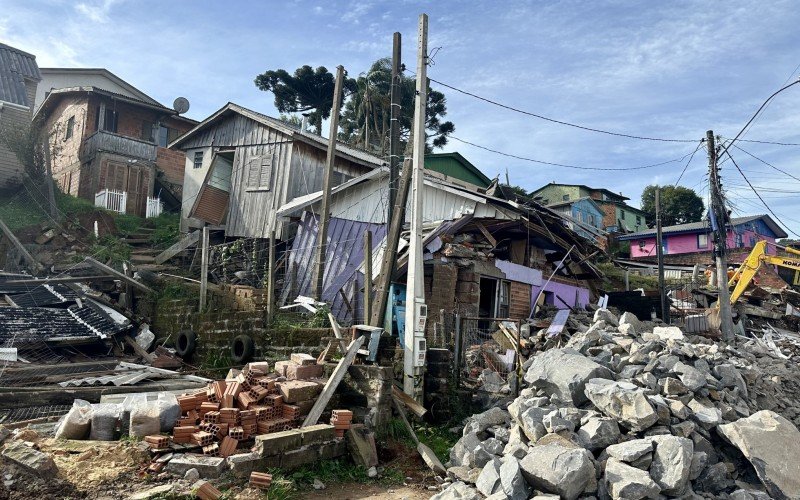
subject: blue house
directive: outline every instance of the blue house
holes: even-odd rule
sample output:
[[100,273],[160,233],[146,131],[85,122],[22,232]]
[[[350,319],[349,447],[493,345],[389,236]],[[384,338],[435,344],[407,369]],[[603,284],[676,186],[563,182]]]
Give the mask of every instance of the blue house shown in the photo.
[[547,207],[561,214],[566,216],[568,226],[579,235],[590,240],[595,241],[604,233],[603,228],[603,217],[604,213],[601,207],[590,197],[584,197],[573,200],[564,201],[548,205]]

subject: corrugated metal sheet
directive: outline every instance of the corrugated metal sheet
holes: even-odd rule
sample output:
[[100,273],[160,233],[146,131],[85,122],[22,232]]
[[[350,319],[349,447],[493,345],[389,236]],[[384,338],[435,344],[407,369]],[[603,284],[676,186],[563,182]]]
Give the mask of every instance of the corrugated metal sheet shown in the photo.
[[32,307],[18,308],[10,307],[0,308],[0,344],[10,347],[46,341],[50,341],[89,338],[105,338],[129,329],[129,325],[121,325],[110,320],[90,306],[79,307],[75,305],[65,309],[60,309],[40,307]]
[[[323,301],[331,305],[332,312],[339,322],[348,323],[363,320],[363,274],[358,270],[364,259],[363,240],[365,232],[369,230],[373,231],[373,252],[378,247],[378,243],[385,238],[386,225],[366,223],[334,217],[330,219],[322,297]],[[289,272],[281,294],[281,303],[293,300],[296,295],[311,295],[312,289],[315,250],[318,232],[317,222],[313,214],[304,211],[288,257]],[[340,290],[345,294],[347,301],[342,297]],[[346,304],[355,309],[351,312]]]
[[25,82],[26,77],[37,82],[42,79],[34,56],[4,44],[0,44],[0,101],[3,101],[32,108],[33,104],[29,99]]

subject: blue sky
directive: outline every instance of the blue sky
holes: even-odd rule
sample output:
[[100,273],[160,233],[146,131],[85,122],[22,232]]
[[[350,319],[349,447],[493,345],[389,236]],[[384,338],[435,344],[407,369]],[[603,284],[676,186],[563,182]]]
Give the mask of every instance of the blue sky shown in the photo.
[[[168,106],[179,94],[192,101],[189,116],[200,120],[230,100],[274,116],[273,96],[255,89],[253,77],[266,69],[344,65],[351,76],[365,71],[373,60],[390,54],[392,32],[402,31],[404,61],[411,70],[415,65],[417,15],[429,13],[429,47],[440,47],[428,76],[446,83],[531,112],[587,126],[642,136],[700,140],[709,128],[726,138],[734,136],[767,96],[798,75],[800,60],[800,9],[791,1],[713,3],[684,1],[656,2],[593,1],[589,2],[426,2],[392,1],[283,2],[82,0],[1,0],[0,41],[34,53],[41,67],[105,67]],[[557,163],[596,168],[636,167],[681,158],[695,149],[695,144],[633,140],[583,131],[531,118],[440,88],[445,94],[456,137],[511,154]],[[512,182],[530,190],[551,181],[589,184],[625,194],[637,206],[644,185],[675,183],[688,159],[655,168],[621,172],[587,171],[548,166],[501,156],[453,140],[444,151],[458,150],[491,177],[508,174]],[[800,182],[734,149],[733,156],[786,227],[800,234],[800,215],[797,211]],[[779,95],[743,138],[800,143],[800,90],[799,84]],[[800,179],[800,147],[741,142],[743,149]],[[736,214],[767,213],[729,161],[722,164],[723,178]],[[680,183],[707,197],[706,157],[703,149],[695,155]]]

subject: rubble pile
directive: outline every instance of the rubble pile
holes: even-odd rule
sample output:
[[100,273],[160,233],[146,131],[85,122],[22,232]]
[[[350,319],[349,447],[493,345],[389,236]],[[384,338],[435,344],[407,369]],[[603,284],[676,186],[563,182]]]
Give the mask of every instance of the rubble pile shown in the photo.
[[619,318],[604,308],[595,313],[591,326],[583,326],[563,347],[546,350],[528,359],[523,365],[525,385],[518,397],[467,419],[461,439],[451,448],[447,480],[436,500],[480,498],[605,498],[622,499],[662,498],[731,498],[735,499],[800,498],[800,432],[790,419],[797,423],[798,377],[786,356],[752,342],[740,344],[739,348],[701,337],[687,337],[678,327],[648,327],[628,312]]

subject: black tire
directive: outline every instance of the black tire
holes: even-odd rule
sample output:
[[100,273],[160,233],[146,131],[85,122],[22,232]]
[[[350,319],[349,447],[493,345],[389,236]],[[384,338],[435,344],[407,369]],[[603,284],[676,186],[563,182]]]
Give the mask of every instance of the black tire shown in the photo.
[[231,358],[234,364],[244,364],[252,360],[255,352],[255,345],[251,336],[242,334],[234,338],[231,344]]
[[197,336],[193,331],[187,330],[182,330],[177,335],[175,346],[176,353],[181,357],[185,359],[191,356],[196,349]]

